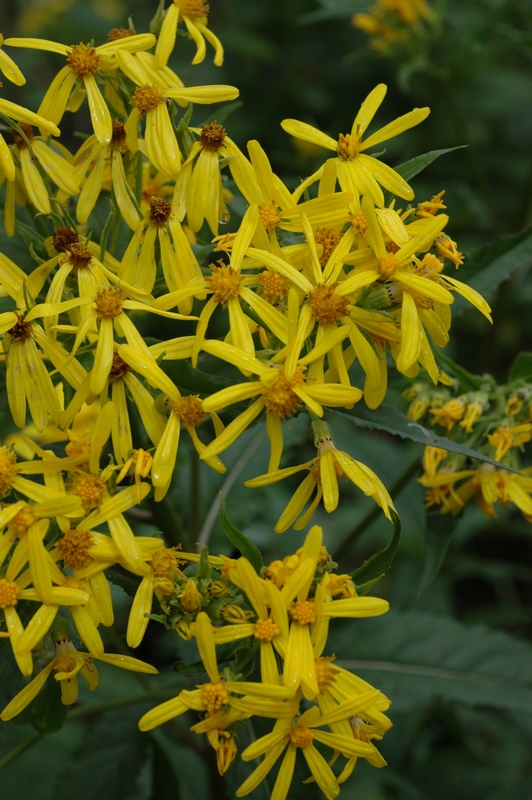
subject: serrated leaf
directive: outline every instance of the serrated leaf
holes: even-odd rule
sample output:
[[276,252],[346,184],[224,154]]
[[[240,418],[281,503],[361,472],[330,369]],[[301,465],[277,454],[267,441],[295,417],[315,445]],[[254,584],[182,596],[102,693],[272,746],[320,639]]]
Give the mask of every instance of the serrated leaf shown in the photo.
[[262,556],[257,547],[242,533],[231,523],[227,515],[225,499],[220,492],[220,503],[219,522],[222,530],[229,540],[238,550],[252,565],[259,575],[264,564]]
[[532,353],[526,352],[522,352],[517,356],[510,369],[509,376],[509,381],[526,380],[532,379]]
[[[459,272],[459,279],[472,287],[477,291],[489,302],[495,297],[498,286],[512,275],[518,268],[522,273],[532,265],[532,228],[528,228],[515,235],[504,237],[493,243],[466,256],[465,262]],[[453,315],[472,306],[462,297],[456,296],[453,306]]]
[[141,581],[140,576],[136,576],[132,573],[128,572],[122,567],[119,565],[115,565],[114,567],[107,569],[105,574],[110,582],[122,588],[129,597],[135,597],[137,591]]
[[329,412],[351,419],[357,425],[364,428],[384,430],[392,434],[418,442],[424,445],[434,446],[491,464],[495,467],[520,474],[516,471],[501,463],[494,461],[485,455],[444,437],[440,436],[425,428],[419,423],[411,420],[395,408],[382,404],[377,410],[371,410],[359,404],[356,409],[341,411],[334,409],[328,409]]
[[183,661],[177,661],[172,665],[171,669],[176,672],[188,677],[196,677],[201,675],[205,673],[205,667],[201,661],[195,662],[189,664]]
[[375,553],[369,558],[358,568],[351,572],[351,576],[354,582],[359,595],[363,595],[378,581],[382,578],[389,568],[393,560],[401,535],[401,523],[398,514],[392,509],[390,509],[394,529],[391,540],[385,548]]
[[366,620],[357,620],[356,625],[337,625],[331,632],[327,646],[328,652],[336,652],[340,665],[356,673],[380,689],[393,700],[395,710],[415,710],[437,698],[458,702],[471,706],[484,706],[516,710],[528,714],[532,713],[532,680],[530,668],[532,661],[532,645],[505,634],[479,625],[471,626],[443,617],[415,611],[400,612],[391,610],[385,616]]
[[440,514],[430,514],[427,516],[426,537],[426,554],[423,572],[418,590],[418,596],[424,593],[433,582],[439,573],[443,564],[458,523],[458,518],[448,514],[444,515]]
[[424,154],[415,157],[403,163],[398,166],[394,167],[394,171],[400,174],[407,181],[421,172],[434,161],[445,154],[467,147],[469,145],[461,145],[449,148],[430,151]]

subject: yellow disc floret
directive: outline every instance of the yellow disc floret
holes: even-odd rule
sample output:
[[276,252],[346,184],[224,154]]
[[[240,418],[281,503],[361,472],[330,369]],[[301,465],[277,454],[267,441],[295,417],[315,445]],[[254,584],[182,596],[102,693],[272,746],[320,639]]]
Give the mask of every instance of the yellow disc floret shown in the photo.
[[356,157],[359,152],[361,144],[361,140],[360,136],[354,136],[350,134],[340,134],[338,142],[338,155],[344,160],[350,160]]
[[80,78],[94,73],[98,70],[100,59],[95,48],[90,45],[81,43],[78,45],[73,45],[67,57],[68,64],[72,71]]
[[12,482],[18,473],[18,469],[16,465],[17,458],[15,452],[6,445],[0,447],[0,495],[3,495],[7,493],[11,487]]
[[276,203],[273,202],[269,205],[259,207],[259,216],[265,228],[270,232],[274,231],[281,221],[281,217],[279,213],[279,209]]
[[80,472],[75,476],[71,486],[71,491],[75,494],[79,496],[85,509],[88,510],[101,505],[107,490],[106,482],[97,474]]
[[270,642],[277,636],[280,634],[280,630],[277,624],[270,618],[265,620],[259,619],[255,625],[254,637],[262,641]]
[[20,589],[14,581],[9,581],[1,577],[0,582],[0,608],[4,609],[10,607],[12,607],[16,605]]
[[322,695],[326,689],[335,683],[337,674],[339,674],[339,669],[332,666],[331,662],[335,660],[336,656],[323,657],[316,659],[315,663],[316,679]]
[[215,121],[204,125],[200,135],[200,143],[204,150],[216,152],[223,146],[226,134],[226,132],[223,126]]
[[297,601],[290,609],[290,614],[295,623],[296,622],[301,625],[314,624],[317,618],[315,606],[313,602],[307,600],[305,601]]
[[165,405],[171,411],[188,426],[196,427],[202,422],[205,417],[205,413],[202,408],[201,400],[196,394],[190,396],[180,397],[173,400],[167,399]]
[[329,286],[325,284],[320,284],[308,293],[308,300],[313,313],[318,323],[331,323],[344,317],[347,315],[349,302],[347,298],[336,295],[335,290],[336,284]]
[[96,312],[100,318],[115,318],[122,314],[122,304],[125,299],[125,294],[120,288],[110,288],[102,290],[96,294],[95,303]]
[[205,281],[209,290],[211,291],[215,300],[220,303],[226,302],[228,300],[239,295],[241,283],[243,278],[239,271],[236,271],[230,266],[225,265],[223,261],[219,259],[217,267],[215,263],[210,265],[212,276]]
[[93,559],[89,554],[89,550],[93,544],[93,540],[89,531],[81,530],[76,528],[72,528],[65,532],[57,544],[57,549],[59,557],[63,560],[66,566],[73,570],[82,569],[90,564]]
[[312,730],[306,727],[300,726],[294,726],[290,732],[290,739],[293,745],[298,748],[303,748],[312,745],[314,736]]
[[208,16],[210,9],[209,4],[201,0],[174,0],[174,4],[178,7],[182,15],[192,19],[202,19]]
[[277,381],[263,392],[267,413],[280,418],[284,416],[292,417],[300,406],[302,402],[298,395],[294,392],[294,388],[300,386],[304,381],[304,367],[299,365],[291,378],[287,378],[282,370],[279,371],[279,375]]
[[138,110],[141,116],[145,114],[150,110],[155,109],[158,105],[164,101],[162,90],[157,87],[148,85],[137,87],[132,98],[131,102]]
[[149,215],[151,223],[157,226],[163,226],[170,218],[172,211],[171,203],[159,196],[152,196],[150,200],[150,213]]
[[321,245],[324,248],[319,262],[324,267],[327,263],[334,250],[342,238],[342,234],[330,228],[319,226],[314,229],[314,236],[316,243]]
[[258,275],[258,282],[263,288],[263,295],[265,300],[270,303],[273,304],[278,302],[286,296],[287,292],[287,282],[286,278],[273,270],[266,270]]
[[390,254],[379,259],[378,268],[381,276],[385,279],[389,278],[400,266],[399,262],[393,254]]
[[202,699],[204,704],[208,711],[212,712],[217,710],[228,703],[229,699],[229,694],[223,683],[219,682],[214,683],[208,683],[203,686]]
[[24,506],[10,522],[9,525],[19,537],[23,535],[31,525],[37,521],[37,519],[34,515],[30,506]]
[[364,235],[368,227],[367,221],[362,211],[358,211],[351,215],[351,224],[355,232],[358,236]]

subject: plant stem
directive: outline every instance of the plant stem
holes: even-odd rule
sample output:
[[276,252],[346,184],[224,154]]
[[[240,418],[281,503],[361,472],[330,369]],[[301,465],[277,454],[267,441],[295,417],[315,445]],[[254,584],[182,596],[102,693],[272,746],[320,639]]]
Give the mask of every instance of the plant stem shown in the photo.
[[[363,517],[355,527],[340,543],[336,549],[332,554],[332,558],[336,561],[344,554],[349,547],[382,512],[379,506],[376,503]],[[394,483],[390,489],[390,494],[393,498],[401,492],[408,484],[419,468],[420,459],[417,456],[414,461],[410,463]]]
[[35,734],[27,739],[16,747],[0,760],[0,771],[6,768],[27,750],[43,738],[44,733],[40,732],[36,732]]

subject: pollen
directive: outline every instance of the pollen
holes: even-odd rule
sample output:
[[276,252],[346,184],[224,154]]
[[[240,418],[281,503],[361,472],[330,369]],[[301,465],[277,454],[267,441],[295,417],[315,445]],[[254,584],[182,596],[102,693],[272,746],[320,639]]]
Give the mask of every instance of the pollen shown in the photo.
[[20,589],[14,581],[9,581],[1,577],[0,582],[0,608],[4,609],[10,607],[12,607],[16,605]]
[[231,266],[225,265],[223,261],[219,259],[218,266],[214,264],[209,265],[213,275],[205,280],[208,288],[212,293],[214,298],[218,303],[222,303],[239,295],[241,284],[243,277],[239,271],[234,270]]
[[226,134],[224,127],[215,121],[204,125],[200,135],[200,143],[204,150],[216,152],[223,146]]
[[304,381],[304,367],[298,366],[292,378],[288,379],[285,375],[283,371],[280,371],[277,381],[263,392],[267,413],[280,418],[284,416],[292,417],[301,405],[302,401],[294,391],[294,388],[300,386]]
[[314,316],[319,324],[324,323],[331,323],[346,316],[348,311],[349,300],[345,297],[336,295],[335,291],[336,283],[331,286],[320,284],[308,293],[308,300]]
[[67,57],[67,62],[72,71],[80,78],[93,74],[98,70],[100,59],[95,48],[90,45],[81,43],[78,45],[73,45]]
[[89,553],[90,548],[93,544],[93,540],[89,531],[81,530],[75,528],[71,528],[65,532],[57,544],[57,551],[59,556],[63,561],[66,566],[73,570],[80,570],[89,565],[93,560]]
[[351,224],[357,236],[364,235],[368,227],[367,221],[362,211],[358,211],[351,215]]
[[16,341],[23,342],[32,337],[32,324],[25,321],[24,316],[17,314],[18,320],[16,324],[8,331],[9,335]]
[[71,487],[71,491],[75,494],[79,496],[84,507],[87,511],[101,505],[107,490],[106,483],[100,476],[92,473],[79,473],[74,477]]
[[158,105],[164,101],[162,90],[157,87],[148,85],[144,85],[137,88],[134,93],[131,103],[138,109],[140,115],[144,115],[150,110],[155,109]]
[[150,222],[159,227],[164,225],[170,218],[172,211],[172,205],[168,201],[161,197],[157,196],[152,196],[150,200]]
[[111,368],[109,376],[110,379],[116,379],[122,377],[130,371],[130,366],[120,357],[116,351],[115,351],[113,355],[113,359]]
[[400,249],[399,245],[392,241],[389,241],[385,246],[386,251],[394,256]]
[[387,279],[399,268],[400,264],[396,258],[394,254],[391,253],[379,259],[378,269],[382,278]]
[[327,227],[319,226],[314,229],[314,236],[316,243],[321,245],[324,248],[320,259],[320,265],[325,266],[327,263],[334,250],[342,238],[342,234]]
[[21,509],[14,518],[10,521],[9,526],[19,537],[25,533],[29,527],[37,521],[37,519],[34,515],[29,505],[27,505]]
[[299,726],[294,726],[290,732],[290,739],[293,745],[298,748],[304,748],[312,745],[314,735],[310,728]]
[[201,401],[197,395],[177,398],[176,400],[167,400],[166,406],[188,426],[196,427],[202,422],[205,417],[205,413],[202,408]]
[[419,267],[416,271],[416,274],[418,274],[429,277],[435,273],[440,274],[444,267],[444,263],[434,255],[428,252],[424,257]]
[[[19,149],[23,149],[27,147],[26,139],[13,129],[12,135],[14,142]],[[33,129],[31,125],[24,123],[19,123],[19,127],[24,133],[27,139],[31,142],[34,138]]]
[[339,669],[332,666],[331,662],[335,660],[336,656],[332,656],[317,658],[315,663],[316,679],[320,690],[320,694],[323,694],[325,689],[333,685],[336,680],[336,675],[339,674]]
[[259,206],[259,216],[264,226],[267,231],[273,232],[278,225],[280,224],[281,218],[277,204],[272,202],[269,206]]
[[280,634],[280,630],[277,624],[270,618],[265,620],[259,619],[255,625],[254,637],[261,641],[269,642],[271,641]]
[[52,242],[53,246],[57,252],[62,252],[71,251],[73,245],[79,245],[79,235],[72,228],[60,227],[54,233],[52,237]]
[[265,300],[270,303],[273,304],[277,303],[285,297],[288,289],[286,278],[273,270],[264,270],[258,277],[258,282],[263,288],[263,295]]
[[202,695],[203,702],[207,710],[212,713],[228,703],[229,699],[229,694],[227,690],[221,682],[214,683],[209,683],[204,685]]
[[293,620],[302,626],[315,623],[317,618],[315,606],[314,602],[308,601],[296,601],[289,610]]
[[361,140],[360,136],[354,136],[350,134],[340,134],[338,142],[338,155],[344,160],[352,160],[358,155],[361,144]]
[[122,304],[125,299],[125,294],[120,288],[110,288],[101,291],[96,294],[95,303],[96,312],[100,318],[117,318],[122,312]]

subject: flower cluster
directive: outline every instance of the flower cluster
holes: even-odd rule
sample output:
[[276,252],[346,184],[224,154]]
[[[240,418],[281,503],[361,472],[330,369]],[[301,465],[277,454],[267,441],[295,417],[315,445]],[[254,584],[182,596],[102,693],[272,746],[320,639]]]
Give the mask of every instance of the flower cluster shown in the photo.
[[437,11],[428,4],[427,0],[377,0],[367,11],[354,14],[351,21],[354,26],[365,33],[370,38],[370,46],[379,53],[388,56],[392,55],[398,56],[411,48],[437,20]]
[[473,463],[463,455],[438,447],[426,446],[423,462],[424,472],[419,482],[428,489],[426,497],[427,506],[439,506],[442,513],[458,514],[470,499],[475,497],[478,504],[488,517],[496,517],[495,504],[505,506],[510,503],[516,506],[528,521],[532,521],[532,470],[528,467],[523,468],[521,456],[525,444],[532,440],[532,385],[521,379],[497,386],[491,378],[487,377],[478,381],[478,387],[467,392],[454,394],[445,389],[436,389],[421,383],[412,384],[405,392],[405,397],[411,400],[407,415],[412,419],[430,419],[432,425],[442,428],[447,438],[476,450],[502,466],[498,467],[488,462]]

